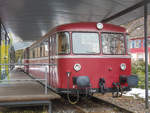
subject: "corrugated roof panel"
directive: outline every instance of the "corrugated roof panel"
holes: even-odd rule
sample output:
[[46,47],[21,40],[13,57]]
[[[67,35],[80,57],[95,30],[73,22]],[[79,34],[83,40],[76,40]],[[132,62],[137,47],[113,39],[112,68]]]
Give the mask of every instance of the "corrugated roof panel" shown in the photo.
[[[8,31],[24,40],[34,40],[38,39],[46,33],[50,29],[58,25],[63,24],[74,22],[85,21],[100,21],[117,13],[143,0],[0,0],[0,16]],[[137,9],[137,10],[123,16],[112,21],[110,22],[119,25],[127,22],[139,17],[143,16],[142,8]]]

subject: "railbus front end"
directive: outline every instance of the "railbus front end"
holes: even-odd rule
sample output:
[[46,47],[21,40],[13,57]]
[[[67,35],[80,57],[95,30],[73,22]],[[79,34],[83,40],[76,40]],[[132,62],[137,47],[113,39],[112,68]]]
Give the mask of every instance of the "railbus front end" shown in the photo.
[[[82,22],[78,23],[74,23],[58,26],[49,32],[43,37],[28,48],[27,48],[25,52],[25,56],[24,63],[42,63],[57,64],[53,66],[47,66],[48,70],[48,83],[49,87],[55,91],[60,94],[68,94],[68,100],[70,95],[77,95],[77,96],[81,95],[97,93],[101,93],[103,94],[108,92],[112,92],[113,96],[117,97],[122,95],[123,91],[129,91],[131,87],[135,87],[138,83],[138,79],[136,75],[131,75],[131,60],[130,56],[127,51],[126,30],[121,27],[109,24],[105,24],[93,22]],[[25,66],[25,71],[30,74],[37,78],[44,78],[44,71],[43,67],[39,66]]]
[[93,25],[93,23],[90,25],[94,26],[95,25],[95,29],[90,31],[90,28],[84,30],[84,28],[79,30],[64,31],[57,34],[58,38],[58,54],[57,58],[58,62],[58,66],[59,84],[57,90],[59,93],[80,94],[86,94],[101,93],[112,92],[114,97],[121,96],[123,91],[129,91],[131,87],[136,87],[138,80],[137,76],[131,74],[131,59],[127,52],[127,48],[126,35],[125,30],[121,31],[118,29],[122,27],[119,27],[111,26],[111,30],[109,25],[100,25],[106,29],[101,28],[97,28],[96,23]]

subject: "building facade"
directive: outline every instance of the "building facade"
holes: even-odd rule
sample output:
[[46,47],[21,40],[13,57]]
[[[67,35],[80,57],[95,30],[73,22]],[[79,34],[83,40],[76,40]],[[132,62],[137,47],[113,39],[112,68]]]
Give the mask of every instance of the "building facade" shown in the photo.
[[[129,41],[129,49],[130,47],[129,51],[131,55],[132,61],[137,61],[138,60],[145,61],[145,47],[144,49],[145,45],[145,42],[144,37],[141,37],[137,38],[131,38]],[[148,36],[148,62],[150,65],[150,36]]]

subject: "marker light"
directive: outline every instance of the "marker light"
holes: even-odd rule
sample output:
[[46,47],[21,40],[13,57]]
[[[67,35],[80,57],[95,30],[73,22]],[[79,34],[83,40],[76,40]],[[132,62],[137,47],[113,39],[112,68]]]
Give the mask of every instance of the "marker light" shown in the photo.
[[97,27],[98,29],[102,29],[103,28],[103,24],[101,23],[97,23]]
[[81,70],[81,65],[79,64],[75,64],[74,66],[74,70],[77,71]]
[[126,64],[124,63],[123,62],[120,66],[121,70],[124,70],[122,71],[126,70]]

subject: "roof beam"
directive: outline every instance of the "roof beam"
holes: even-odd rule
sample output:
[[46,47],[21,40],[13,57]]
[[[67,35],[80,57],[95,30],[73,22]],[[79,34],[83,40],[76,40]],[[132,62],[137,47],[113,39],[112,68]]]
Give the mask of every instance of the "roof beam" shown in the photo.
[[[124,10],[120,11],[120,12],[113,15],[109,17],[102,20],[101,22],[106,23],[112,20],[124,15],[134,10],[143,6],[144,6],[144,0],[140,2]],[[147,3],[147,5],[150,1],[150,0],[148,0]]]

